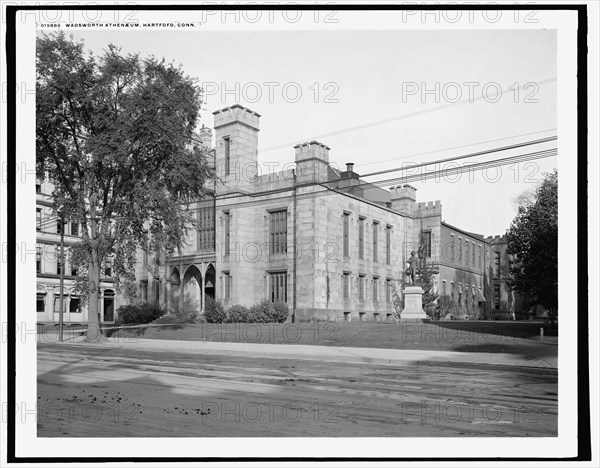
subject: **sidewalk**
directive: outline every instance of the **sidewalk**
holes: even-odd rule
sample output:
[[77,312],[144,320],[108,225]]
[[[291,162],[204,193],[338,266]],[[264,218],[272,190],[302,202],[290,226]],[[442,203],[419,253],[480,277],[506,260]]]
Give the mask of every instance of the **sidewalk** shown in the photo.
[[[531,357],[516,354],[498,353],[488,353],[421,350],[403,350],[372,348],[322,346],[291,344],[269,344],[193,341],[126,338],[109,339],[102,344],[82,343],[83,335],[72,341],[66,341],[67,344],[91,347],[117,347],[140,351],[186,353],[204,355],[208,354],[215,355],[267,358],[314,360],[332,362],[395,365],[423,364],[454,365],[459,364],[470,367],[505,366],[544,369],[548,371],[556,370],[558,366],[557,356]],[[556,340],[544,340],[543,344],[532,344],[532,346],[556,347]]]

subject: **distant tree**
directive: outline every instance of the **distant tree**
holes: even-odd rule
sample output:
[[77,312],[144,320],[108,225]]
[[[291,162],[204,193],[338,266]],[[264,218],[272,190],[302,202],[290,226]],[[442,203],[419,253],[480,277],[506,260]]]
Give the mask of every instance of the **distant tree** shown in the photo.
[[513,256],[510,271],[512,278],[510,284],[518,292],[529,300],[543,306],[548,312],[549,319],[554,323],[558,313],[558,174],[555,169],[553,173],[545,174],[544,179],[536,191],[534,201],[527,205],[521,205],[516,216],[506,234],[507,242],[507,253]]
[[113,270],[118,289],[129,286],[135,280],[134,267],[137,249],[143,245],[153,252],[171,252],[181,247],[188,230],[194,223],[188,204],[202,198],[206,181],[214,177],[205,150],[193,145],[192,140],[201,107],[202,89],[179,68],[152,57],[144,59],[132,54],[123,55],[118,47],[110,44],[100,57],[84,53],[84,43],[77,43],[62,33],[37,38],[36,63],[36,167],[39,178],[48,178],[54,185],[52,196],[55,211],[82,226],[82,240],[73,248],[72,259],[78,269],[82,293],[88,297],[89,317],[87,340],[94,341],[102,339],[98,318],[100,269],[104,260],[113,256]]
[[535,199],[536,190],[532,188],[533,189],[528,189],[513,197],[512,202],[514,208],[518,210],[520,206],[521,207],[527,207],[534,203]]
[[438,272],[432,266],[427,264],[425,251],[427,243],[425,231],[421,231],[420,236],[420,240],[418,249],[419,265],[419,271],[417,283],[420,285],[424,292],[422,298],[422,306],[424,311],[433,318],[435,317],[435,304],[439,296],[434,290],[435,276]]

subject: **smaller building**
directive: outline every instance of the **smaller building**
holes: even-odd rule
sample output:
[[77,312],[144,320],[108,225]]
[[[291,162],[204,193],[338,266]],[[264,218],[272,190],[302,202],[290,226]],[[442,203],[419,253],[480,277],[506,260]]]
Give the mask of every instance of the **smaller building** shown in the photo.
[[[63,308],[63,322],[68,323],[88,323],[88,308],[83,302],[75,290],[77,272],[70,260],[70,250],[72,245],[80,241],[82,234],[79,223],[67,221],[64,225],[53,211],[51,197],[53,186],[49,181],[37,181],[36,186],[36,308],[38,323],[58,323],[60,314],[60,274],[64,271]],[[101,270],[99,317],[101,323],[115,323],[116,309],[123,304],[123,299],[115,290],[113,276],[113,269],[111,260],[107,258]],[[60,262],[61,229],[64,229],[64,261]]]

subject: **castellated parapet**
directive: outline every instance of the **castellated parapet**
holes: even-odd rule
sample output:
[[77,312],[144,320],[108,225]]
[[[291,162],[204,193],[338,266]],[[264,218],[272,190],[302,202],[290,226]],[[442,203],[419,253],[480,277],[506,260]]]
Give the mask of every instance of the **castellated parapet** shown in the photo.
[[330,148],[322,143],[314,140],[309,142],[304,143],[294,146],[298,181],[300,183],[307,183],[312,182],[320,183],[328,181],[329,169],[329,154]]
[[410,216],[414,216],[417,209],[416,198],[416,188],[407,184],[390,187],[391,205],[392,209],[402,214]]
[[258,131],[259,129],[259,120],[261,115],[253,111],[238,104],[233,105],[213,112],[214,118],[214,127],[216,128],[236,122],[242,123],[251,127]]
[[417,203],[417,208],[416,213],[419,218],[426,217],[437,216],[441,216],[442,206],[440,200],[436,200],[435,202],[430,201],[425,203],[423,202]]
[[308,159],[318,159],[328,164],[329,162],[329,152],[331,148],[315,140],[307,142],[294,146],[295,152],[295,161],[297,162],[302,161]]

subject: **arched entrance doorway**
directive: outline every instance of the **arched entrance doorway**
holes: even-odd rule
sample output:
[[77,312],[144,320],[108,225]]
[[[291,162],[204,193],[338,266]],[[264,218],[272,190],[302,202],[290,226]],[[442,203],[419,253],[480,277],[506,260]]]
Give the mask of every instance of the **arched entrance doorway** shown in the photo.
[[171,272],[170,279],[170,306],[174,311],[179,312],[179,305],[180,283],[181,279],[180,278],[180,274],[178,268],[174,267]]
[[200,270],[195,265],[191,265],[186,269],[183,279],[183,286],[182,309],[180,312],[193,313],[200,313],[202,306],[202,293],[201,289],[202,281],[202,276]]
[[215,298],[216,284],[216,274],[214,266],[211,264],[206,268],[205,279],[205,293],[207,297]]

